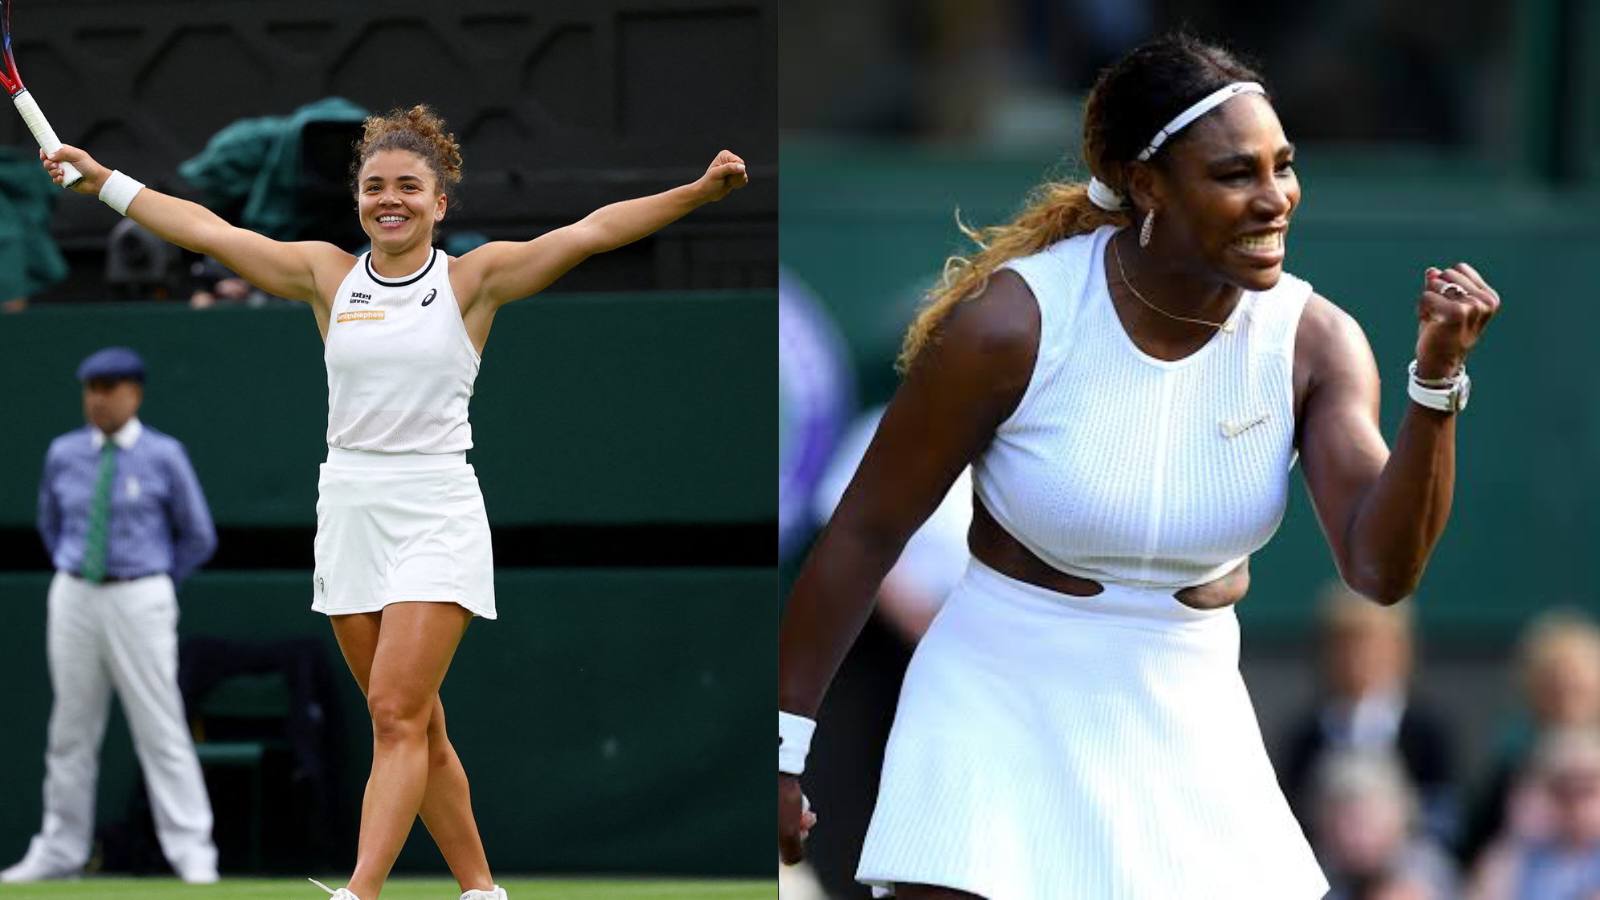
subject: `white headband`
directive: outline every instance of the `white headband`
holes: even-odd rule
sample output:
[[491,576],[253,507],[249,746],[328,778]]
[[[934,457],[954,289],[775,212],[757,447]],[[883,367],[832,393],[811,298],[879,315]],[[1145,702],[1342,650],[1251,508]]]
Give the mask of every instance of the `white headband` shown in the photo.
[[[1144,149],[1137,154],[1136,159],[1140,161],[1148,161],[1166,141],[1200,117],[1234,96],[1246,93],[1266,94],[1264,88],[1257,82],[1235,82],[1220,88],[1192,105],[1161,128]],[[1114,211],[1126,208],[1126,200],[1117,192],[1096,178],[1091,177],[1089,185],[1089,195],[1091,202],[1103,209]]]

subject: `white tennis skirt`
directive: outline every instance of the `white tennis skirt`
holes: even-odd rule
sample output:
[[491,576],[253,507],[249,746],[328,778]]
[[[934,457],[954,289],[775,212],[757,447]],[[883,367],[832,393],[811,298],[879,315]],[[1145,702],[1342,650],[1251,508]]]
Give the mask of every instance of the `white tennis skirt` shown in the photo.
[[330,448],[328,462],[320,467],[312,609],[330,615],[373,612],[391,603],[415,601],[456,603],[480,617],[496,619],[490,534],[482,495],[473,469],[465,460],[465,454],[391,454]]
[[878,798],[856,877],[882,898],[897,884],[928,884],[959,889],[993,900],[1166,900],[1306,900],[1323,897],[1329,887],[1277,784],[1238,666],[1239,626],[1232,608],[1200,612],[1162,591],[1109,585],[1096,597],[1076,598],[1017,581],[974,561],[921,642],[908,668],[887,750]]

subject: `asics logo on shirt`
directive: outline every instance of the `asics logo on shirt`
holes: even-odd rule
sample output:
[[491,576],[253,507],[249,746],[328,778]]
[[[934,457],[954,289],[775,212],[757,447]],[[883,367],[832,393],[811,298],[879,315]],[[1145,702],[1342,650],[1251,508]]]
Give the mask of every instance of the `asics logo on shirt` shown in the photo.
[[421,302],[421,306],[424,307],[428,306],[435,298],[437,294],[437,288],[431,289]]

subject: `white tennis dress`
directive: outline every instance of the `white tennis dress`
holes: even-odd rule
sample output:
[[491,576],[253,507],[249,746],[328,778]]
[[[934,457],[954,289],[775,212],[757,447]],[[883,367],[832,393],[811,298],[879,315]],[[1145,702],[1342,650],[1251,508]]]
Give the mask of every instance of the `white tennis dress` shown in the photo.
[[1146,900],[1150,898],[1300,900],[1323,897],[1328,886],[1277,784],[1238,666],[1239,632],[1234,609],[1196,610],[1174,599],[1175,590],[1218,578],[1265,543],[1282,519],[1294,455],[1292,365],[1295,332],[1311,286],[1287,274],[1268,292],[1245,292],[1224,331],[1182,361],[1160,361],[1141,352],[1123,329],[1110,298],[1103,259],[1114,228],[1106,227],[1007,264],[1024,278],[1041,308],[1041,341],[1031,381],[1020,404],[973,467],[975,492],[1005,530],[1054,567],[1104,584],[1095,597],[1074,597],[1018,581],[974,561],[919,646],[907,672],[857,878],[885,897],[897,882],[958,888],[992,900]]
[[370,612],[401,601],[454,602],[485,618],[496,618],[490,534],[480,488],[465,453],[472,445],[468,408],[481,359],[470,341],[448,278],[449,256],[435,249],[423,267],[407,276],[389,279],[374,272],[369,254],[362,254],[333,297],[325,349],[329,388],[328,461],[320,468],[312,609],[331,615]]

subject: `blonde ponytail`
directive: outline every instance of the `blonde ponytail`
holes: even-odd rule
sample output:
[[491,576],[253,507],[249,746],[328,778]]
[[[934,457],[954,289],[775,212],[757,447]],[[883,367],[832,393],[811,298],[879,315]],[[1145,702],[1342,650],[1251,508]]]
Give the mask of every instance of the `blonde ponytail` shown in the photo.
[[1126,213],[1106,211],[1089,201],[1086,182],[1045,182],[1032,192],[1022,212],[1007,224],[974,230],[957,219],[958,228],[980,248],[969,256],[952,256],[946,261],[940,283],[929,291],[927,303],[909,328],[897,361],[897,369],[904,375],[953,308],[963,300],[981,291],[992,273],[1009,260],[1033,254],[1065,238],[1090,232],[1105,224],[1128,225]]

